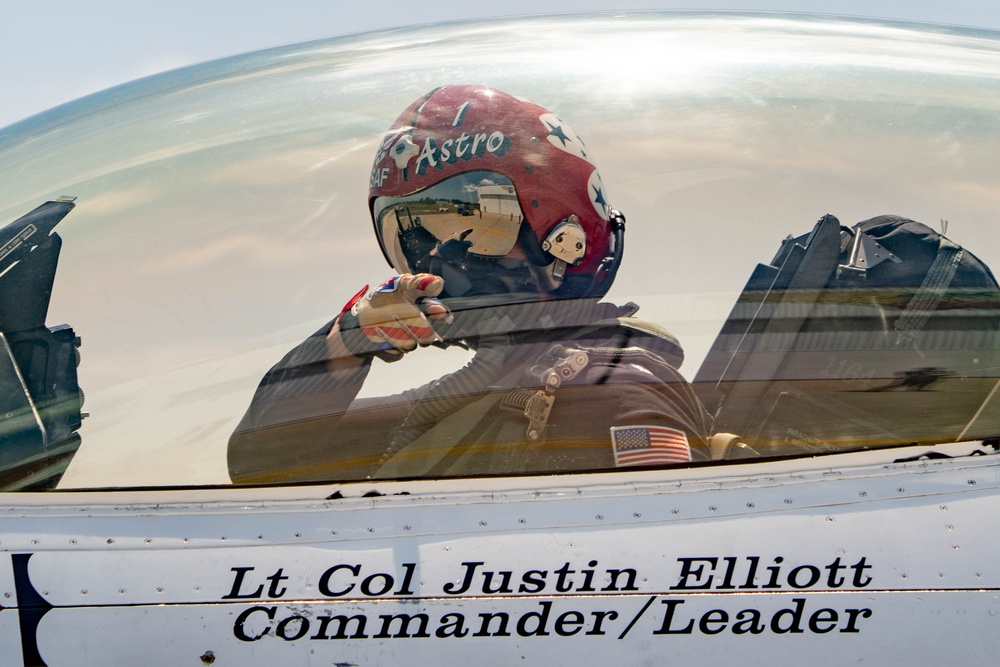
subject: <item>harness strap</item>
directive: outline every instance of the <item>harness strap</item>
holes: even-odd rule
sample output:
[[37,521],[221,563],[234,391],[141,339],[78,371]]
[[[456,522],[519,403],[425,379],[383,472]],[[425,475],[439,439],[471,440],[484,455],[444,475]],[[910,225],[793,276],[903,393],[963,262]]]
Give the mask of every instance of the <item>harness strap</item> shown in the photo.
[[555,360],[551,365],[547,362],[533,366],[526,374],[537,382],[540,381],[542,388],[537,390],[513,389],[503,395],[500,406],[522,412],[529,422],[526,432],[526,437],[533,442],[539,440],[544,432],[554,401],[554,392],[565,382],[573,379],[586,368],[590,361],[589,354],[585,350],[564,347],[560,345],[553,345],[545,357]]
[[613,368],[622,365],[638,365],[648,370],[659,366],[670,367],[669,363],[658,355],[643,348],[601,347],[569,348],[556,344],[540,359],[541,363],[535,365],[526,372],[524,381],[531,386],[542,386],[538,389],[513,388],[501,397],[500,406],[522,414],[529,421],[525,436],[531,441],[539,441],[544,433],[555,399],[555,392],[564,383],[572,380],[590,365],[601,365]]

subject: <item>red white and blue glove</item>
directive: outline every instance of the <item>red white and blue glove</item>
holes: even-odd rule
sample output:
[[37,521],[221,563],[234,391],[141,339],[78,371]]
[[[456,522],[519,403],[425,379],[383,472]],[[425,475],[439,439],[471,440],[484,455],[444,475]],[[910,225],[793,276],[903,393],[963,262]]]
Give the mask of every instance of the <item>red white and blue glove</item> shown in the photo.
[[431,325],[432,320],[447,320],[451,317],[447,308],[435,298],[442,292],[444,285],[442,278],[428,273],[395,275],[366,296],[367,285],[346,304],[338,320],[338,325],[343,343],[352,354],[359,356],[375,354],[392,359],[397,358],[419,346],[426,346],[442,340]]

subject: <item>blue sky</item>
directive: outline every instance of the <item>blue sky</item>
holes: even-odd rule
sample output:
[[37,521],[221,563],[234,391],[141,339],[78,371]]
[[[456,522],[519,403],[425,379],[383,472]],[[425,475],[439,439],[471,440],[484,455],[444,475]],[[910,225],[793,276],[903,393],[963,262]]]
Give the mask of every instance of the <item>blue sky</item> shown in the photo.
[[722,9],[812,12],[901,19],[1000,29],[1000,4],[994,0],[956,0],[949,2],[918,0],[841,0],[833,3],[816,0],[628,0],[618,3],[601,0],[509,0],[497,5],[459,0],[440,0],[424,3],[402,0],[359,1],[353,0],[184,0],[136,2],[132,0],[36,0],[5,5],[0,34],[0,127],[92,92],[164,70],[264,48],[332,36],[421,23],[529,14],[628,9]]

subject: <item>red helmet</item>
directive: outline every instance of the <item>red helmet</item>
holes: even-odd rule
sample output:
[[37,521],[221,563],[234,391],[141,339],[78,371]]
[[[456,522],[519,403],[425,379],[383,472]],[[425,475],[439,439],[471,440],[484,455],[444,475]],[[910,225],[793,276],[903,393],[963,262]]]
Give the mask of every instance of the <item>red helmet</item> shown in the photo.
[[389,264],[401,272],[429,271],[445,278],[445,295],[539,291],[567,297],[602,296],[610,286],[622,253],[624,218],[608,205],[603,183],[579,136],[545,107],[480,86],[445,86],[434,90],[412,103],[396,120],[381,143],[371,172],[369,202],[376,234]]

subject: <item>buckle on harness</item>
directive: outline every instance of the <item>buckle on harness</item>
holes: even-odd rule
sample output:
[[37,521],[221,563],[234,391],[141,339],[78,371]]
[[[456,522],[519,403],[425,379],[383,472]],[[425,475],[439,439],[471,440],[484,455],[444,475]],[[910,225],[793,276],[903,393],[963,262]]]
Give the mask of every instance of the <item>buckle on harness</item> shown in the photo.
[[552,407],[554,403],[554,396],[551,392],[547,393],[543,390],[539,390],[528,398],[527,403],[524,409],[524,415],[529,419],[529,426],[526,433],[527,437],[531,440],[538,440],[544,431]]
[[544,432],[554,401],[554,393],[563,383],[576,377],[589,364],[589,355],[584,350],[567,348],[560,345],[553,345],[546,356],[555,361],[548,368],[546,363],[537,364],[528,371],[529,378],[540,380],[543,388],[536,391],[527,398],[524,408],[524,415],[529,421],[525,436],[532,441],[538,441]]

